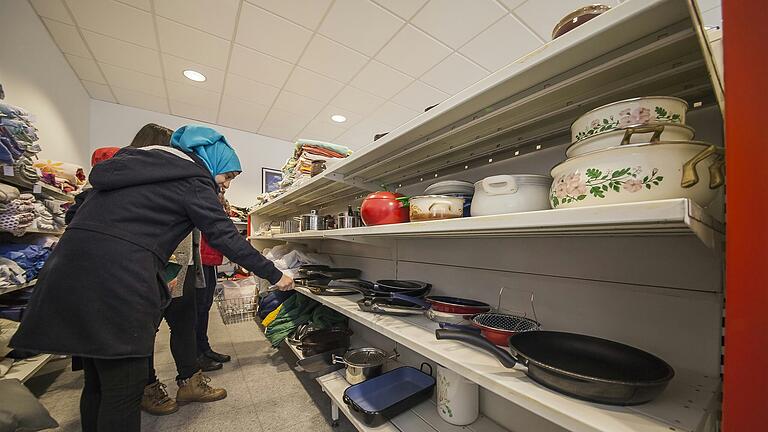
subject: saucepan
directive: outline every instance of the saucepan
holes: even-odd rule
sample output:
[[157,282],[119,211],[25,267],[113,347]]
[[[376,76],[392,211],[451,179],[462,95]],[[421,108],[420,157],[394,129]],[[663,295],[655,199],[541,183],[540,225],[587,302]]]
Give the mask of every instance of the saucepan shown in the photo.
[[345,377],[350,384],[358,384],[381,374],[383,367],[387,360],[396,358],[399,355],[395,352],[390,354],[380,349],[371,347],[354,349],[347,352],[343,356],[335,355],[331,356],[333,364],[343,364],[346,366]]

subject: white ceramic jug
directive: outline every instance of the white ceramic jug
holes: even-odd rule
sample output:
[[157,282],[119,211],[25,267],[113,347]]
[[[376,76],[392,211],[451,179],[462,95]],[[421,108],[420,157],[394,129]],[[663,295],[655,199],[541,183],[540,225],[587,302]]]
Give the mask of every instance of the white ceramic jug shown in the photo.
[[442,419],[449,423],[460,426],[468,425],[474,422],[479,416],[479,389],[478,385],[454,372],[444,367],[438,365],[437,380],[437,410]]

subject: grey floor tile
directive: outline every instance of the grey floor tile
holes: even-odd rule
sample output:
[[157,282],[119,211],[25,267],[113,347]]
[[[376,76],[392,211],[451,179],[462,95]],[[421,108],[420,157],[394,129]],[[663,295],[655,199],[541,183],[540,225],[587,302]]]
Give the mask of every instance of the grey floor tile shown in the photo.
[[310,396],[302,388],[291,394],[273,398],[256,403],[254,407],[265,432],[273,432],[291,430],[288,426],[308,421],[314,417],[322,414]]

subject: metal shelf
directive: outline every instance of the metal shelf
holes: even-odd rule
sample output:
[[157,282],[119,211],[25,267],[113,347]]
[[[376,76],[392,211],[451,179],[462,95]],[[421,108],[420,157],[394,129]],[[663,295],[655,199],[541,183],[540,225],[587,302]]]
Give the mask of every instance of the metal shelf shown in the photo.
[[33,183],[15,176],[0,176],[0,182],[3,182],[32,191],[35,186],[39,186],[41,190],[41,194],[60,200],[70,202],[74,202],[74,196],[66,193],[52,186],[41,182]]
[[632,407],[620,407],[600,405],[573,399],[538,385],[524,375],[521,369],[508,369],[501,367],[495,357],[463,343],[452,341],[436,341],[434,334],[437,324],[422,316],[404,318],[374,314],[361,311],[356,302],[360,296],[319,296],[302,287],[296,287],[297,291],[410,349],[442,365],[523,408],[568,430],[576,432],[664,432],[675,431],[698,432],[716,416],[720,384],[720,377],[709,377],[678,369],[675,378],[659,398],[649,403]]

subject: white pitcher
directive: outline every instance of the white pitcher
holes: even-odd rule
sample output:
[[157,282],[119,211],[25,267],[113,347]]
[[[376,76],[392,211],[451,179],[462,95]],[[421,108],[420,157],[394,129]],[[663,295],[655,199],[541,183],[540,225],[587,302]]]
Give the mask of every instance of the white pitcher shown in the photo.
[[445,421],[454,425],[463,426],[473,423],[479,416],[479,389],[478,385],[454,372],[442,366],[438,365],[437,380],[437,409],[439,414]]

